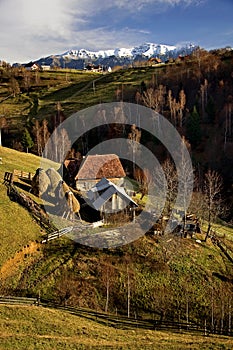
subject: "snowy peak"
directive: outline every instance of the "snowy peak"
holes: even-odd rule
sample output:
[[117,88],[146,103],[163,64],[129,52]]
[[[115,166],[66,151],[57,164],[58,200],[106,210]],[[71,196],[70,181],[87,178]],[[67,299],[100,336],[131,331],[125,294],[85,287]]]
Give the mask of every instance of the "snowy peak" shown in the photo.
[[[69,59],[89,59],[108,58],[114,56],[118,58],[123,58],[125,57],[130,58],[134,58],[138,56],[151,57],[155,55],[165,55],[172,51],[176,51],[177,47],[175,46],[159,44],[150,43],[146,43],[139,46],[128,48],[117,48],[108,50],[90,51],[85,49],[75,50],[70,50],[60,55]],[[193,44],[185,48],[187,49],[193,47]]]
[[67,51],[62,54],[50,55],[50,56],[41,58],[33,62],[42,65],[47,65],[51,67],[57,67],[77,69],[85,69],[87,64],[101,65],[103,68],[109,67],[130,65],[138,61],[146,61],[154,57],[158,57],[163,62],[171,58],[175,58],[181,55],[189,55],[195,48],[193,44],[179,46],[175,46],[162,44],[149,43],[145,43],[138,46],[126,48],[115,48],[107,50],[91,51],[83,48],[81,49],[72,49]]

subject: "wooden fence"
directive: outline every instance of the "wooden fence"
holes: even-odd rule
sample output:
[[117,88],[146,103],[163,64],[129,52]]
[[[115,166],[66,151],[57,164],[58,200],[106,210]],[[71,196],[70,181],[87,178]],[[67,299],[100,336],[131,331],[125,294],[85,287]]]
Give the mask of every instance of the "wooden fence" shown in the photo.
[[53,302],[44,300],[39,297],[37,298],[20,297],[10,296],[0,296],[0,304],[10,304],[14,305],[18,304],[35,305],[61,310],[87,319],[92,320],[106,326],[114,327],[114,328],[127,330],[132,329],[162,330],[176,332],[199,333],[200,335],[219,334],[230,336],[233,336],[232,330],[227,327],[222,330],[218,329],[212,330],[208,327],[206,321],[202,324],[192,322],[164,320],[141,319],[137,317],[128,317],[125,315],[109,313],[72,306],[62,306]]
[[217,245],[220,249],[225,255],[230,262],[233,263],[233,251],[224,243],[223,238],[218,237],[216,234],[216,232],[215,231],[211,238],[213,244]]
[[37,305],[38,303],[38,298],[26,297],[8,296],[0,296],[0,304],[18,304]]
[[14,169],[13,172],[5,172],[4,177],[4,184],[14,184],[12,183],[16,180],[22,179],[20,180],[27,180],[31,181],[34,175],[34,173],[22,171],[23,170],[18,170]]
[[48,216],[41,206],[34,201],[31,197],[17,190],[15,186],[11,185],[8,188],[8,195],[11,200],[17,202],[28,210],[41,227],[43,227],[46,231],[50,233],[55,231],[57,229],[55,225],[50,221]]
[[85,224],[81,221],[77,223],[73,226],[68,226],[68,227],[57,230],[51,233],[48,233],[46,238],[42,240],[41,244],[42,243],[47,243],[52,240],[59,238],[66,234],[71,232],[77,230],[80,232],[82,232],[86,230],[86,229],[99,227],[104,225],[103,219],[99,221]]

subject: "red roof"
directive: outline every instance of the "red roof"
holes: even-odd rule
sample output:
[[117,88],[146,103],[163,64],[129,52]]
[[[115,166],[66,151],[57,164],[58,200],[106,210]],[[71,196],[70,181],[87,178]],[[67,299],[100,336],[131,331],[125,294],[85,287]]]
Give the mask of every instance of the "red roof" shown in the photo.
[[121,178],[126,176],[125,172],[118,156],[114,154],[108,154],[104,155],[88,155],[84,160],[74,180],[86,180],[101,179],[104,177],[108,179],[113,178]]

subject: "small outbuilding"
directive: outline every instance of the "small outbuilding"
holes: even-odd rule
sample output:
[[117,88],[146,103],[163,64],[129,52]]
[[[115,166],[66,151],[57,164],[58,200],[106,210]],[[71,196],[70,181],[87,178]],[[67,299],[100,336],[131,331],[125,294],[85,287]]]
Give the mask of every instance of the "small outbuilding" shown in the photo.
[[90,206],[101,213],[112,214],[117,213],[121,211],[124,211],[133,213],[135,208],[139,205],[127,194],[124,188],[117,185],[105,178],[103,178],[87,192],[88,201]]

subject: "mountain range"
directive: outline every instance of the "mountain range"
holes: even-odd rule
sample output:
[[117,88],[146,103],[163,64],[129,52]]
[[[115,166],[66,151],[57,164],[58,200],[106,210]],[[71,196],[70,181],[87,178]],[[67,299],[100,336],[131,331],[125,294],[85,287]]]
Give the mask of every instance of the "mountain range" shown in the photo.
[[138,46],[127,48],[118,48],[106,50],[92,51],[85,49],[72,49],[65,52],[64,53],[41,58],[32,62],[42,65],[49,65],[55,67],[83,69],[85,65],[90,63],[102,65],[108,67],[112,67],[120,64],[120,66],[132,63],[136,61],[144,61],[154,57],[159,57],[163,61],[164,61],[170,58],[175,58],[179,55],[185,55],[189,54],[194,50],[196,46],[191,44],[183,46],[177,46],[149,43],[145,43]]

